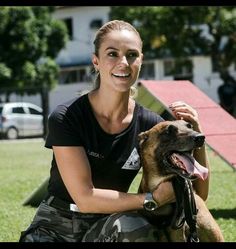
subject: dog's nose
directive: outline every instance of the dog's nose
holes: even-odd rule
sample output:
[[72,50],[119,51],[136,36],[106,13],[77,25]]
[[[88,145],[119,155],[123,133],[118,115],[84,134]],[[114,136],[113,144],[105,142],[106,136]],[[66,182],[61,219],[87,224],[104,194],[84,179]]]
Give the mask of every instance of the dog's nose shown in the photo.
[[199,134],[194,137],[194,141],[196,145],[196,147],[200,147],[204,144],[205,138],[205,136],[201,134]]

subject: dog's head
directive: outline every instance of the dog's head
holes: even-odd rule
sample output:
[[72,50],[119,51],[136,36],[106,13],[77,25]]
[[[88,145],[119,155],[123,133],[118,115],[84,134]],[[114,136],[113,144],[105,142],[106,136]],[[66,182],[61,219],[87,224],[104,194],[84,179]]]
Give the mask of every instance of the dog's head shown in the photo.
[[205,139],[204,135],[193,130],[191,124],[185,121],[181,120],[177,120],[173,121],[165,121],[158,124],[153,127],[149,130],[139,134],[139,142],[141,158],[145,159],[145,164],[149,163],[154,167],[159,167],[154,170],[161,175],[166,175],[172,173],[179,174],[190,179],[194,179],[197,177],[204,179],[207,178],[208,170],[197,162],[192,155],[194,150],[200,147],[204,144]]

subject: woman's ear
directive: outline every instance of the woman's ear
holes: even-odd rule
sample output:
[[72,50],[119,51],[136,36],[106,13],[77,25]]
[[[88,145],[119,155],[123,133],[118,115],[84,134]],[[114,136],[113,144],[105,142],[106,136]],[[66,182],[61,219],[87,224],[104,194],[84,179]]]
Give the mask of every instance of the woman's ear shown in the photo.
[[99,71],[99,67],[98,58],[94,53],[92,57],[92,62],[96,71]]
[[141,57],[141,63],[142,65],[143,61],[144,56],[142,52]]
[[144,56],[142,52],[140,60],[140,66],[139,71],[140,71],[142,66],[143,60],[143,56]]

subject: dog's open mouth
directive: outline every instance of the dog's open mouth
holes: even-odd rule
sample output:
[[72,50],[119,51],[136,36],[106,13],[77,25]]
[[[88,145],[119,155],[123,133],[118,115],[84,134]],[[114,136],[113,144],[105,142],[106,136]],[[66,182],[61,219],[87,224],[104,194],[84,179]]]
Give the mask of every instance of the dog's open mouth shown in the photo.
[[203,180],[205,180],[207,178],[208,174],[208,169],[205,167],[199,164],[190,153],[186,152],[186,153],[173,152],[169,157],[169,160],[173,166],[177,167],[178,168],[182,171],[186,172],[190,177],[200,178]]

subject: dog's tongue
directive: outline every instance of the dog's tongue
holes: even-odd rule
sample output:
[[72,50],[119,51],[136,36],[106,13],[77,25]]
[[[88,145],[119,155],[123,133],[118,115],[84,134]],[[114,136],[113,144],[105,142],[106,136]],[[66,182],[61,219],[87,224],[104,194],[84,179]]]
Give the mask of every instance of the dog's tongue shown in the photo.
[[194,157],[189,154],[183,154],[173,153],[172,157],[173,156],[176,157],[181,163],[182,161],[182,167],[189,173],[196,176],[201,179],[204,180],[207,178],[208,174],[208,169],[199,164],[194,158]]

